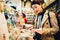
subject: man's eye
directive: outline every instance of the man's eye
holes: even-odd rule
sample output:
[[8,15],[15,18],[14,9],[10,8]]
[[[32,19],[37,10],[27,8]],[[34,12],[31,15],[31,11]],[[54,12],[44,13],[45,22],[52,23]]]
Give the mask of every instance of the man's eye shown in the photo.
[[33,9],[33,10],[37,8],[38,7],[35,7],[31,9]]
[[37,8],[36,6],[35,8]]

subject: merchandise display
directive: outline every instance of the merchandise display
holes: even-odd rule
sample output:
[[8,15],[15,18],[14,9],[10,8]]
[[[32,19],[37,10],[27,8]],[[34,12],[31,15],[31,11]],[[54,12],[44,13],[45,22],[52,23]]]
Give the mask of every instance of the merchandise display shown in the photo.
[[27,12],[26,15],[27,20],[28,18],[28,23],[31,23],[32,25],[34,18],[34,14],[33,10],[31,10]]

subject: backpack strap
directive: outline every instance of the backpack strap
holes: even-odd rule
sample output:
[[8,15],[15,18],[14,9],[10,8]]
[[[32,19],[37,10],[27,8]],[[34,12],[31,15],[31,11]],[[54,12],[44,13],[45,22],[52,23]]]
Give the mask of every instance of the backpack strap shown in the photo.
[[50,28],[52,28],[51,20],[49,12],[48,13],[48,20],[50,24]]

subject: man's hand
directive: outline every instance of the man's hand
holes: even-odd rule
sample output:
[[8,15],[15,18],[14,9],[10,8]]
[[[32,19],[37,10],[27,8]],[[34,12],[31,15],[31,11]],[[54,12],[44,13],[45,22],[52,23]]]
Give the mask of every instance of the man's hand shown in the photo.
[[33,28],[33,25],[29,24],[25,24],[26,29],[30,29]]
[[36,32],[42,35],[44,34],[44,31],[39,29],[33,29],[30,31],[35,32]]

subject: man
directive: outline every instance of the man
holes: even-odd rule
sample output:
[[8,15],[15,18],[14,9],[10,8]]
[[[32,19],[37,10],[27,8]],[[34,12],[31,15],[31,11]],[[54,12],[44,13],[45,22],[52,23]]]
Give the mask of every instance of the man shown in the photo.
[[[44,12],[42,6],[39,1],[33,1],[32,3],[32,7],[35,13],[37,21],[36,19],[35,22],[35,26],[33,26],[39,29],[33,29],[30,31],[38,33],[42,36],[41,37],[42,40],[54,40],[54,36],[53,35],[59,30],[56,17],[55,15],[56,14],[52,12],[48,12],[48,9],[45,13],[45,10]],[[48,19],[49,15],[48,17],[48,13],[49,13],[52,26],[51,28],[50,23]],[[40,39],[36,39],[36,40],[40,40]],[[38,38],[39,38],[39,37],[38,36]]]

